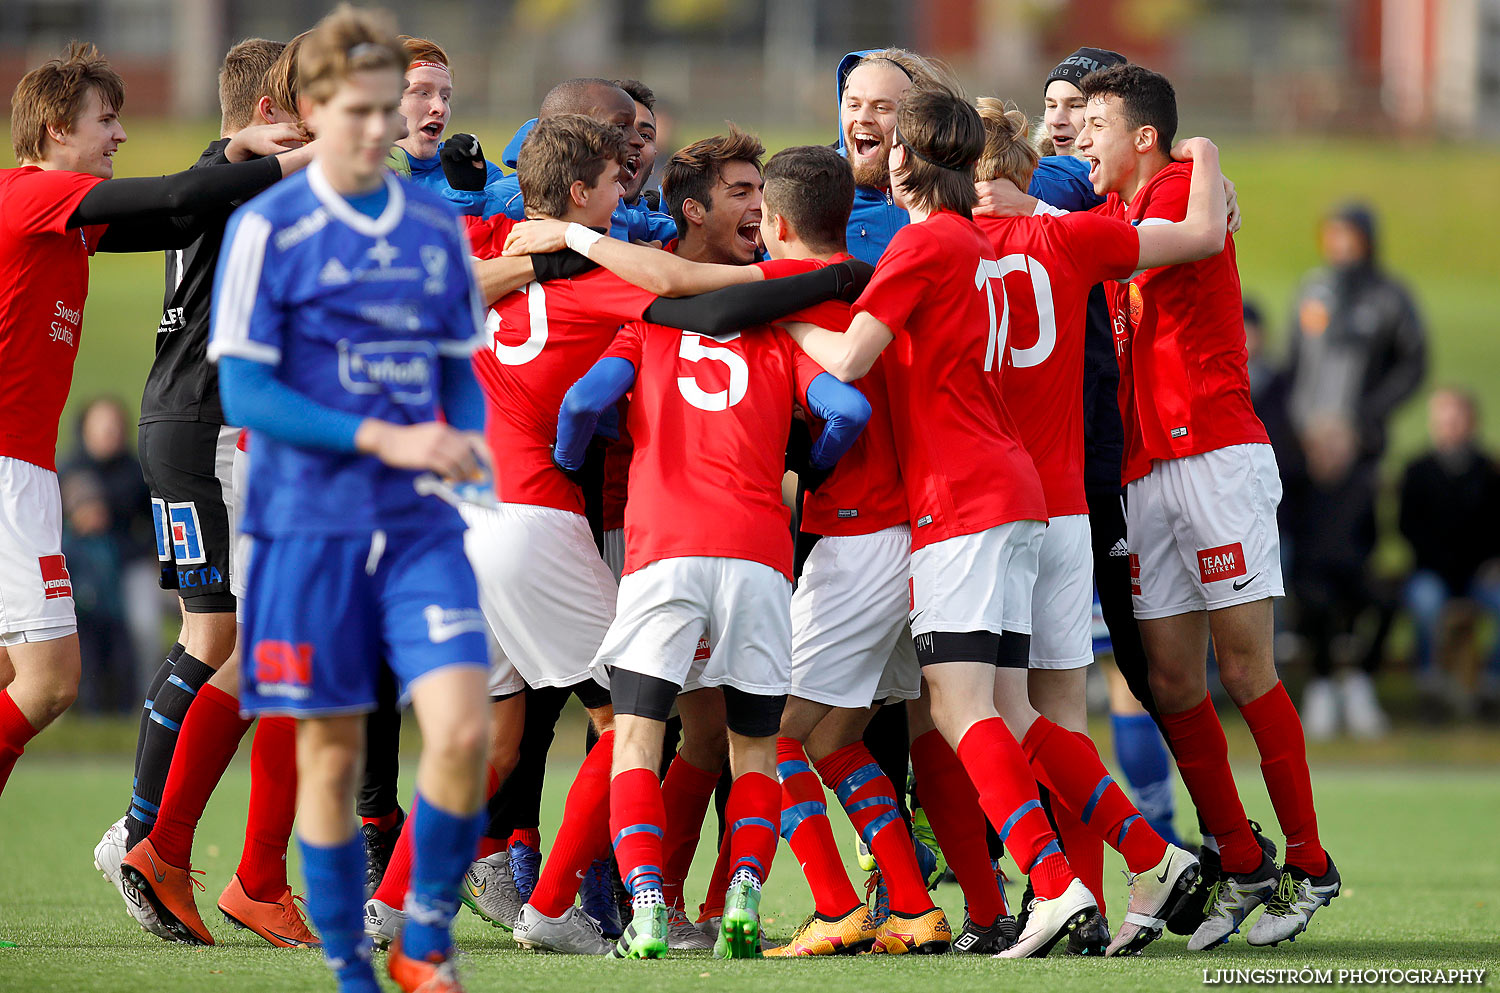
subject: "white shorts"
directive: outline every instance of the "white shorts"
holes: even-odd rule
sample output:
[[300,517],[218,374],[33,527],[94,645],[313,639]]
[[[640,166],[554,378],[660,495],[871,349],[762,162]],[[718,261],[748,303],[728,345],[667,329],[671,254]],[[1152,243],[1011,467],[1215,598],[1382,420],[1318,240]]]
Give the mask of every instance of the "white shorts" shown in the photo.
[[62,503],[57,473],[11,457],[0,457],[0,645],[7,646],[29,641],[53,640],[76,632],[76,613],[71,584],[62,550]]
[[1032,628],[1029,667],[1035,669],[1074,669],[1086,666],[1093,661],[1092,641],[1093,561],[1089,515],[1079,514],[1052,518],[1045,531],[1039,553],[1037,577],[1032,596]]
[[1008,522],[978,533],[958,536],[930,544],[910,554],[910,621],[913,637],[932,632],[1032,633],[1032,597],[1037,575],[1039,551],[1046,525],[1039,521],[1023,520]]
[[488,632],[490,666],[488,684],[489,695],[493,698],[508,697],[522,692],[525,688],[525,682],[518,671],[505,654],[495,637],[493,631]]
[[600,557],[584,516],[562,510],[521,504],[502,504],[493,509],[465,504],[461,512],[468,526],[464,544],[478,583],[481,606],[505,657],[530,687],[566,687],[594,677],[589,667],[614,616],[617,588],[613,578]]
[[246,579],[248,572],[252,538],[240,528],[248,487],[249,453],[235,446],[232,462],[230,496],[228,503],[231,546],[230,591],[237,599],[236,618],[243,622],[243,600],[246,594]]
[[[661,559],[623,577],[619,590],[618,612],[594,660],[595,670],[611,666],[663,679],[682,687],[730,686],[756,695],[780,695],[789,692],[791,670],[790,582],[782,573],[766,565],[741,559],[697,556]],[[699,648],[700,638],[706,635],[712,652],[705,658]]]
[[603,534],[603,545],[602,558],[613,574],[617,584],[623,576],[623,571],[625,555],[625,542],[623,528],[607,530]]
[[903,524],[871,534],[852,536],[823,536],[813,547],[791,599],[792,646],[791,695],[804,699],[841,708],[864,708],[884,699],[916,699],[920,694],[921,675],[908,625],[911,528]]
[[1266,444],[1245,444],[1172,460],[1155,461],[1149,474],[1127,484],[1127,541],[1129,546],[1134,613],[1138,619],[1152,619],[1203,610],[1212,610],[1284,595],[1276,514],[1283,490],[1272,448]]

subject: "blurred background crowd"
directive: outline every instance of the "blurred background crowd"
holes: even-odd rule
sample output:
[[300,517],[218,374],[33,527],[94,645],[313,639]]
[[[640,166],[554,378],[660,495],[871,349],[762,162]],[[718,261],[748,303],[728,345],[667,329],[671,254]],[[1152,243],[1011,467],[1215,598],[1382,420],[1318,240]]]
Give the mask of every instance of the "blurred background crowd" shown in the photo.
[[[454,130],[478,133],[494,158],[551,83],[571,75],[636,76],[657,91],[662,155],[735,119],[776,147],[834,136],[833,71],[844,51],[897,43],[946,59],[975,94],[1000,94],[1039,115],[1045,71],[1080,43],[1113,49],[1171,76],[1178,88],[1184,134],[1207,133],[1223,146],[1225,171],[1238,183],[1247,226],[1238,238],[1254,403],[1272,435],[1285,484],[1281,518],[1288,596],[1278,609],[1278,652],[1312,738],[1382,736],[1394,720],[1500,722],[1500,468],[1482,426],[1500,415],[1500,345],[1493,344],[1500,256],[1484,236],[1483,218],[1500,212],[1494,178],[1500,171],[1500,0],[430,0],[394,8],[405,31],[438,39],[454,62]],[[145,660],[155,659],[176,601],[156,588],[156,536],[134,449],[134,412],[160,304],[159,262],[119,258],[97,263],[72,405],[76,429],[61,453],[68,564],[73,578],[87,675],[80,709],[133,709]],[[128,81],[125,124],[136,138],[119,154],[121,176],[184,169],[214,134],[214,73],[223,50],[243,36],[290,37],[332,5],[315,0],[0,0],[0,76],[12,80],[76,36],[96,40]]]

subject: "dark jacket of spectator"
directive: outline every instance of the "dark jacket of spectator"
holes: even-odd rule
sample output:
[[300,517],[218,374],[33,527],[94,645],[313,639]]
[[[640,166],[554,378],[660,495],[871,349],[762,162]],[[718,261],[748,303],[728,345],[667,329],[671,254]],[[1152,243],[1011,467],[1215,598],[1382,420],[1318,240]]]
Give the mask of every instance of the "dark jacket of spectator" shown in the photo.
[[1453,591],[1468,590],[1481,564],[1500,557],[1500,466],[1473,446],[1446,453],[1432,452],[1413,461],[1405,470],[1400,493],[1399,529],[1414,550],[1415,568],[1437,573]]

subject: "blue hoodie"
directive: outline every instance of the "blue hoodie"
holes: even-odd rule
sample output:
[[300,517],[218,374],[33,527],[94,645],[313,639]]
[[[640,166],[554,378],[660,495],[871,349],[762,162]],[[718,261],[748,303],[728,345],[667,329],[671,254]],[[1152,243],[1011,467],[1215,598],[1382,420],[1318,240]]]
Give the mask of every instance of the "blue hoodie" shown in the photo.
[[[450,203],[461,213],[475,213],[483,192],[455,190],[448,183],[441,164],[440,155],[435,155],[429,159],[418,159],[399,146],[393,146],[389,161],[394,170],[410,179],[414,184],[425,187],[441,196]],[[492,162],[487,162],[486,185],[496,182],[504,175],[503,170]]]
[[[650,210],[642,199],[633,204],[619,203],[612,216],[610,236],[624,241],[659,241],[664,244],[677,236],[676,226],[669,214]],[[461,212],[487,217],[500,213],[517,220],[525,219],[524,205],[517,174],[512,173],[488,182],[473,208]],[[505,147],[502,160],[508,167],[516,168],[520,147],[537,120],[532,119],[521,126]]]
[[[888,188],[857,186],[847,231],[847,249],[850,254],[872,265],[876,264],[895,233],[910,222],[907,212],[895,204]],[[839,63],[836,81],[836,121],[841,121],[842,100],[845,83],[849,74],[861,58],[878,50],[873,49],[847,53]],[[843,130],[840,122],[835,147],[840,154],[847,156]]]

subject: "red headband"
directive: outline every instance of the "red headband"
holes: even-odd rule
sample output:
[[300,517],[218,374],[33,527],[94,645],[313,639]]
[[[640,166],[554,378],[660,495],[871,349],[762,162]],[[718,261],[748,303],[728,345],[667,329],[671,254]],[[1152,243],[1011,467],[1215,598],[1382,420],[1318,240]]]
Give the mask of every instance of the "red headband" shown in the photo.
[[430,61],[419,61],[411,62],[407,68],[408,72],[414,69],[422,67],[440,69],[451,74],[451,69],[446,65],[442,63]]

